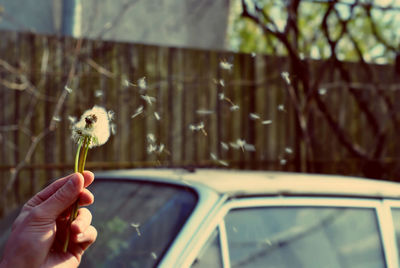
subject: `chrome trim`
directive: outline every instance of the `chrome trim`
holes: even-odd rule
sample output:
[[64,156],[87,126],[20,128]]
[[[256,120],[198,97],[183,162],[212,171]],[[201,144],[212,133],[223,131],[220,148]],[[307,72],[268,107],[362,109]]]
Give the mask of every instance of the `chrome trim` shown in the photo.
[[226,231],[225,222],[226,221],[222,221],[219,223],[220,239],[220,243],[222,256],[223,266],[225,268],[229,268],[230,266],[230,261],[228,244]]
[[163,258],[158,265],[158,267],[163,267],[167,268],[174,267],[185,267],[180,264],[185,257],[184,257],[190,249],[188,246],[193,238],[193,229],[198,229],[211,210],[212,211],[220,198],[218,194],[212,191],[205,187],[199,186],[194,187],[188,187],[197,191],[198,197],[198,202],[190,217],[188,219],[179,233],[168,249]]
[[218,216],[222,206],[226,201],[228,195],[223,195],[215,204],[212,209],[209,210],[207,215],[205,215],[201,223],[196,226],[196,230],[193,235],[193,228],[192,231],[192,236],[188,238],[190,239],[186,246],[184,252],[183,251],[180,257],[182,257],[176,262],[175,266],[169,266],[172,267],[190,267],[193,263],[207,241],[207,240],[211,234],[220,223],[222,218]]

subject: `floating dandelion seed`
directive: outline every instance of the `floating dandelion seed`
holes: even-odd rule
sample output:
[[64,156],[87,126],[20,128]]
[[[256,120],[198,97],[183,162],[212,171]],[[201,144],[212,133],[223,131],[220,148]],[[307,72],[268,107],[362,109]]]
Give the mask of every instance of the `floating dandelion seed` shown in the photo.
[[196,113],[200,115],[209,115],[214,113],[215,112],[211,110],[199,109],[201,110],[197,110]]
[[141,95],[141,98],[146,101],[147,104],[152,105],[152,103],[156,101],[156,98],[154,97],[152,97],[148,95]]
[[67,86],[66,87],[65,85],[64,90],[68,92],[67,93],[71,94],[73,90]]
[[68,116],[68,120],[70,121],[71,125],[76,123],[77,118],[72,116]]
[[103,95],[103,91],[101,90],[96,90],[95,93],[95,97],[102,97]]
[[210,153],[210,157],[214,160],[217,161],[218,160],[217,156],[213,153]]
[[237,139],[236,143],[242,150],[243,151],[244,151],[244,147],[246,143],[246,141],[242,139]]
[[252,144],[248,144],[247,142],[244,146],[244,149],[247,151],[251,152],[255,152],[256,150],[255,146]]
[[221,164],[223,166],[224,166],[228,167],[229,165],[230,164],[226,161],[224,160],[220,160],[218,161],[220,165]]
[[280,165],[282,165],[282,166],[287,164],[287,160],[283,158],[281,159],[280,160]]
[[260,116],[259,115],[254,113],[250,113],[249,115],[250,119],[255,120],[259,120],[260,118]]
[[222,69],[231,71],[231,70],[233,66],[233,64],[228,62],[225,60],[224,60],[219,63],[221,64],[219,64]]
[[327,89],[325,88],[320,88],[318,91],[319,95],[325,95],[327,93]]
[[222,148],[225,150],[229,150],[229,147],[227,143],[223,142],[220,143]]
[[192,131],[201,131],[206,137],[207,135],[207,133],[204,128],[204,122],[201,122],[196,125],[197,124],[191,124],[189,125],[189,129]]
[[285,81],[289,86],[291,83],[290,76],[289,78],[289,73],[287,72],[283,72],[282,71],[281,76]]
[[143,77],[137,80],[138,87],[142,90],[146,90],[147,88],[146,77]]
[[157,256],[155,252],[151,252],[151,256],[155,261],[157,258]]
[[136,231],[138,236],[141,236],[140,228],[139,230],[140,224],[138,223],[131,223],[131,227],[135,228]]
[[222,91],[222,93],[219,93],[218,96],[219,100],[221,100],[221,101],[225,99],[225,95]]
[[293,151],[290,147],[286,147],[285,150],[286,153],[288,154],[292,154],[293,152]]
[[155,136],[153,135],[155,134],[149,133],[147,136],[148,143],[149,142],[154,143],[156,140]]
[[157,113],[159,112],[154,112],[154,115],[155,119],[159,121],[161,118],[159,114]]
[[263,123],[261,124],[265,125],[268,125],[272,123],[272,120],[265,120],[261,122]]
[[62,119],[58,116],[53,116],[52,120],[56,122],[60,122],[61,120]]
[[283,104],[279,104],[281,105],[278,105],[277,110],[278,108],[278,112],[279,111],[285,112],[285,106]]
[[230,108],[231,111],[236,111],[240,109],[240,107],[239,106],[235,104],[236,105],[232,105]]
[[135,112],[131,117],[131,119],[134,118],[142,113],[143,113],[144,108],[142,104],[141,106],[138,107]]
[[256,53],[254,52],[252,52],[251,55],[253,58],[256,57]]

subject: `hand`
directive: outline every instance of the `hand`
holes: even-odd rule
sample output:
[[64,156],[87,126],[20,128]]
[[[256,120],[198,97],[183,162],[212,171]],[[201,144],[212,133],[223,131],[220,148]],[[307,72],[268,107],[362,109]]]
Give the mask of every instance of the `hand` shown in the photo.
[[80,208],[77,217],[71,224],[71,238],[69,247],[66,253],[62,253],[62,247],[65,240],[69,209],[74,202],[78,199],[81,206],[92,204],[95,197],[85,188],[94,181],[94,174],[86,170],[83,175],[79,173],[75,173],[63,178],[57,180],[30,199],[23,207],[19,215],[14,222],[10,236],[5,247],[4,255],[0,267],[76,267],[80,264],[81,258],[84,252],[95,240],[97,236],[97,232],[95,228],[90,225],[92,217],[90,211],[85,208]]

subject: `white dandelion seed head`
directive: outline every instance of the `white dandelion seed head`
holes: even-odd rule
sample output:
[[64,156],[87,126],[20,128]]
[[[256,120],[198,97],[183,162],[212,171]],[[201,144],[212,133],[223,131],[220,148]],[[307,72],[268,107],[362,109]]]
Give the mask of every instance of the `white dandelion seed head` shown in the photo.
[[78,144],[81,140],[86,137],[90,137],[91,141],[89,147],[90,148],[102,145],[107,142],[110,136],[111,128],[111,122],[112,118],[110,118],[109,113],[102,107],[95,105],[93,108],[88,110],[83,113],[79,121],[75,123],[72,127],[72,137]]

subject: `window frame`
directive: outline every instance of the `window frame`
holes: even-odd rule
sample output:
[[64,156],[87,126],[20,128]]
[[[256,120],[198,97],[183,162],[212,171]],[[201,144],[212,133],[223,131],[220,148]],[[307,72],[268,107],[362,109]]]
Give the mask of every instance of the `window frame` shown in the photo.
[[392,215],[391,212],[391,207],[400,208],[400,201],[389,201],[380,199],[366,198],[332,197],[297,197],[293,196],[285,197],[279,196],[277,197],[245,197],[228,200],[221,208],[218,212],[213,221],[213,226],[208,226],[209,233],[216,228],[219,228],[220,234],[220,244],[224,268],[229,268],[230,264],[228,244],[225,227],[225,217],[231,210],[244,208],[271,207],[327,207],[350,208],[366,208],[373,209],[375,213],[377,222],[377,230],[380,236],[381,244],[383,252],[383,256],[386,267],[391,268],[397,268],[399,263]]

